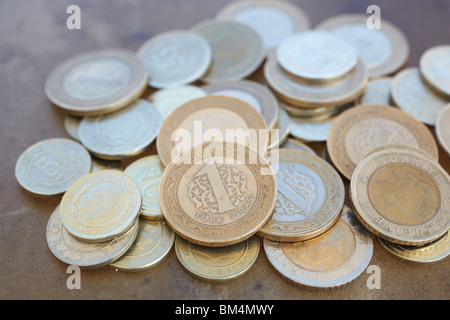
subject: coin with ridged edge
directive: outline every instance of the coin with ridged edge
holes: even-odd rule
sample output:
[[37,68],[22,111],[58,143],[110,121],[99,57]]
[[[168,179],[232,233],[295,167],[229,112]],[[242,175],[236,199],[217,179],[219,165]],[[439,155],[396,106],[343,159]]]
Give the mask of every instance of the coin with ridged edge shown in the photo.
[[76,265],[82,268],[88,269],[97,268],[107,265],[113,262],[123,255],[132,245],[138,234],[139,226],[137,222],[125,233],[109,241],[98,243],[89,243],[76,239],[66,230],[62,224],[60,213],[60,205],[52,213],[47,225],[46,236],[49,248],[56,257],[63,262],[72,265]]
[[369,230],[378,236],[393,243],[404,245],[422,245],[432,242],[447,232],[450,226],[450,178],[448,174],[439,164],[421,153],[402,148],[403,149],[389,149],[374,153],[364,158],[358,165],[353,174],[350,185],[350,192],[356,215]]
[[253,236],[246,240],[229,246],[217,248],[213,248],[197,245],[177,236],[175,243],[175,248],[178,259],[186,270],[191,274],[200,279],[213,282],[226,282],[234,280],[242,276],[249,271],[257,259],[260,249],[260,240],[257,236]]
[[88,242],[101,242],[110,240],[122,234],[130,228],[137,220],[141,207],[141,193],[139,188],[132,178],[122,172],[115,170],[101,170],[87,175],[77,181],[67,190],[62,199],[60,207],[62,224],[71,235],[80,240]]
[[160,202],[163,213],[170,227],[180,236],[189,241],[200,245],[212,247],[221,247],[231,245],[247,239],[261,229],[271,216],[276,200],[276,180],[272,169],[267,159],[253,149],[241,144],[221,141],[199,145],[185,152],[169,164],[165,170],[160,186]]
[[107,113],[123,108],[134,101],[143,93],[147,86],[148,76],[144,63],[137,57],[135,53],[124,49],[113,49],[109,50],[102,50],[78,55],[63,62],[52,71],[47,78],[45,86],[45,91],[48,98],[53,104],[63,109],[68,113],[79,116],[96,115]]
[[55,195],[63,193],[76,181],[90,172],[91,165],[92,161],[89,152],[79,143],[70,139],[62,138],[54,138],[40,141],[27,148],[20,156],[16,162],[15,171],[15,175],[18,182],[23,188],[37,195]]
[[348,206],[344,206],[341,216],[332,228],[323,234],[310,240],[291,243],[271,241],[267,239],[263,240],[264,249],[269,261],[282,276],[291,283],[303,287],[330,289],[337,288],[348,284],[361,275],[369,264],[373,253],[373,244],[372,235],[359,221]]
[[319,157],[299,151],[280,149],[277,158],[277,162],[272,161],[272,166],[276,166],[277,196],[277,201],[271,218],[257,234],[262,237],[275,241],[288,242],[304,241],[316,237],[325,232],[334,225],[339,218],[345,199],[345,191],[343,182],[340,176],[334,168]]

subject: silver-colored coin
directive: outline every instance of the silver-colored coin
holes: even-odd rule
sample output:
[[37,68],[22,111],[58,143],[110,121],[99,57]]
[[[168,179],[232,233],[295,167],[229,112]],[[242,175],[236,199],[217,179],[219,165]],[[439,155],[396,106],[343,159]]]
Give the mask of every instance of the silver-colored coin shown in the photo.
[[392,77],[384,77],[369,81],[360,99],[359,104],[364,105],[375,105],[388,106],[392,106],[391,97],[391,91]]
[[109,264],[121,257],[132,245],[138,234],[139,226],[137,220],[134,224],[128,231],[114,239],[109,241],[97,243],[90,243],[78,240],[71,235],[63,226],[60,213],[60,206],[58,206],[52,214],[47,224],[46,235],[48,245],[53,254],[61,261],[70,265],[75,265],[87,269],[98,268]]
[[312,118],[304,118],[294,117],[290,116],[290,134],[295,137],[305,142],[322,142],[327,141],[329,133],[334,121],[337,116],[333,116],[323,119],[316,120]]
[[332,34],[327,32],[314,30],[297,33],[284,40],[277,48],[277,60],[281,67],[290,73],[304,79],[320,82],[334,80],[342,77],[349,73],[356,66],[358,59],[358,53],[353,47]]
[[155,106],[146,100],[138,100],[137,102],[120,111],[110,114],[93,117],[86,117],[80,122],[79,133],[80,139],[84,146],[95,155],[101,159],[114,160],[120,159],[138,154],[147,148],[155,139],[159,132],[160,127],[162,123],[162,118]]
[[445,96],[450,99],[450,45],[441,45],[430,48],[423,53],[420,60],[420,71],[427,83],[431,86],[437,91]]
[[54,138],[41,141],[32,145],[24,151],[16,162],[15,173],[18,183],[25,189],[37,195],[54,195],[63,193],[76,181],[80,178],[88,174],[91,168],[91,157],[88,151],[79,143],[70,139],[58,138]]
[[281,149],[287,149],[300,151],[311,154],[312,155],[317,155],[314,150],[305,144],[297,140],[292,138],[288,138],[287,141],[286,141],[282,144]]
[[79,141],[79,137],[78,132],[79,125],[83,117],[79,117],[70,115],[66,115],[64,119],[64,126],[67,133],[71,138],[77,141]]
[[209,43],[199,34],[189,31],[170,31],[158,35],[152,38],[142,45],[138,51],[137,55],[142,59],[149,73],[149,86],[156,88],[165,88],[182,86],[193,82],[202,77],[209,68],[212,58],[212,52]]

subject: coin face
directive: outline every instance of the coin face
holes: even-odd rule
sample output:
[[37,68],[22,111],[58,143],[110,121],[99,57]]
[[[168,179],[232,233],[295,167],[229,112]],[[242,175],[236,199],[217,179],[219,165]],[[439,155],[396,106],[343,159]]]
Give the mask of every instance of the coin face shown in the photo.
[[252,74],[261,64],[264,58],[264,50],[262,41],[259,35],[250,27],[244,24],[234,21],[224,21],[210,20],[194,26],[192,30],[205,37],[212,49],[212,62],[210,68],[200,80],[209,83],[240,80]]
[[150,39],[139,48],[137,54],[144,62],[149,74],[149,85],[155,88],[165,88],[182,86],[193,82],[202,77],[209,67],[212,59],[212,52],[209,43],[200,35],[191,31],[182,31],[180,30],[161,33]]
[[18,183],[25,189],[37,195],[56,195],[64,192],[77,180],[89,173],[91,166],[91,157],[87,150],[80,144],[70,139],[58,138],[47,139],[34,144],[25,150],[17,160],[15,168],[15,173]]
[[162,163],[157,155],[144,157],[137,160],[128,166],[124,171],[129,176],[137,183],[142,193],[142,206],[140,214],[140,217],[151,220],[163,220],[164,216],[161,210],[159,200],[159,191],[160,183],[164,170]]
[[389,75],[394,73],[404,66],[408,59],[410,50],[408,41],[406,37],[400,29],[386,20],[380,19],[380,28],[368,28],[368,15],[352,14],[344,14],[327,19],[317,25],[316,29],[330,32],[355,48],[368,69],[369,78],[372,78]]
[[158,134],[162,122],[162,118],[157,110],[149,101],[143,100],[138,101],[124,109],[110,114],[91,117],[86,117],[81,121],[79,129],[79,136],[82,143],[86,148],[98,157],[103,159],[112,160],[120,159],[138,154],[147,148],[155,139]]
[[430,48],[423,53],[420,60],[420,70],[427,83],[440,93],[445,95],[450,100],[450,45],[442,45]]
[[301,8],[288,2],[282,1],[252,0],[234,1],[222,8],[216,16],[217,19],[224,20],[234,20],[246,24],[254,29],[258,33],[262,40],[266,51],[274,49],[285,39],[291,35],[298,32],[308,30],[311,24],[309,18]]
[[165,259],[173,246],[175,239],[175,233],[170,229],[165,221],[151,221],[141,218],[139,221],[139,231],[135,240],[130,248],[118,259],[110,264],[114,269],[126,272],[135,272],[147,270],[154,267]]
[[310,240],[290,243],[272,241],[268,239],[263,240],[264,250],[270,262],[282,276],[294,284],[302,286],[320,288],[335,288],[347,284],[359,276],[367,267],[372,257],[373,249],[372,235],[358,220],[348,207],[344,207],[341,217],[330,230],[319,236]]
[[78,131],[79,125],[82,119],[82,117],[73,116],[69,115],[66,115],[64,119],[64,126],[67,133],[71,138],[77,141],[79,141]]
[[290,134],[296,138],[306,142],[323,142],[327,141],[331,127],[337,116],[334,116],[322,119],[306,118],[294,117],[290,116],[290,128],[291,126]]
[[308,240],[327,231],[339,218],[345,199],[345,191],[343,182],[339,175],[333,167],[318,157],[298,151],[281,149],[279,153],[276,173],[277,189],[277,200],[272,217],[257,234],[263,237],[274,241],[293,242]]
[[312,155],[316,155],[315,151],[307,145],[301,142],[296,139],[292,138],[288,138],[282,145],[281,147],[282,149],[295,150],[311,154]]
[[293,76],[281,68],[278,63],[274,54],[269,54],[264,65],[264,76],[270,88],[276,96],[294,106],[312,109],[327,107],[343,106],[352,102],[363,93],[367,82],[367,70],[360,59],[355,68],[347,75],[340,80],[327,85],[308,82],[298,77]]
[[441,147],[449,158],[450,156],[450,125],[449,127],[450,119],[450,104],[441,110],[436,121],[435,129],[437,140]]
[[355,211],[361,221],[367,228],[380,237],[394,243],[406,245],[422,245],[435,240],[447,232],[450,225],[450,217],[448,213],[450,202],[450,178],[444,169],[435,161],[431,160],[420,153],[406,149],[390,149],[375,153],[363,159],[357,167],[352,178],[350,188]]
[[126,252],[132,245],[138,233],[139,226],[137,222],[126,232],[118,237],[106,242],[96,243],[89,243],[76,239],[66,230],[62,224],[60,212],[60,206],[58,206],[52,214],[47,225],[46,236],[48,245],[53,254],[60,260],[70,265],[76,265],[85,269],[94,268],[98,268],[109,264],[116,260]]
[[236,98],[248,103],[250,105],[254,107],[264,118],[269,129],[274,128],[278,120],[278,105],[277,100],[271,91],[261,84],[257,82],[248,80],[239,80],[241,81],[228,82],[203,86],[202,88],[207,94],[212,95],[227,96]]
[[241,100],[234,98],[222,96],[209,96],[191,100],[175,110],[163,123],[157,139],[157,151],[164,166],[167,166],[179,153],[205,141],[222,140],[245,139],[245,133],[254,134],[251,143],[253,148],[264,151],[267,149],[268,139],[267,135],[262,135],[258,137],[259,130],[263,129],[267,131],[267,125],[261,114],[256,111],[253,107]]
[[272,214],[276,199],[276,181],[273,171],[265,157],[260,156],[255,150],[243,145],[227,142],[213,142],[194,147],[183,154],[166,168],[160,186],[160,204],[165,217],[171,228],[179,235],[189,241],[203,246],[216,247],[228,246],[247,239],[258,231],[265,224]]
[[316,30],[306,31],[294,34],[286,39],[277,47],[276,54],[277,60],[283,69],[296,76],[309,80],[323,82],[340,78],[349,73],[356,65],[358,61],[358,53],[353,47],[330,33]]
[[172,88],[161,89],[153,93],[149,98],[149,99],[158,110],[164,120],[176,109],[185,103],[198,98],[206,96],[207,94],[203,89],[196,86],[190,85],[183,86]]
[[80,55],[69,59],[57,66],[49,75],[46,81],[45,89],[47,97],[52,103],[73,115],[85,116],[107,113],[120,109],[138,98],[146,88],[148,77],[148,73],[143,63],[133,52],[120,49],[98,51]]
[[433,126],[439,113],[450,101],[437,94],[424,83],[419,69],[415,67],[413,68],[409,68],[397,73],[393,79],[391,90],[393,100],[396,106],[425,124]]
[[61,202],[61,216],[62,224],[69,233],[76,238],[88,242],[101,242],[111,240],[122,234],[126,231],[133,225],[137,218],[141,207],[141,192],[134,180],[124,173],[116,170],[102,170],[87,175],[80,179],[69,188],[64,195]]
[[380,242],[388,251],[401,258],[407,260],[422,263],[431,263],[443,260],[450,254],[450,237],[448,231],[444,236],[428,244],[420,246],[413,246],[399,245],[388,241],[383,238],[377,237]]
[[178,259],[187,271],[193,275],[203,280],[218,282],[222,282],[234,280],[242,276],[248,272],[255,262],[258,256],[260,248],[260,241],[257,236],[253,236],[248,239],[230,246],[216,248],[212,248],[198,245],[190,242],[180,237],[176,237],[175,246],[176,252]]
[[392,106],[391,97],[391,93],[392,77],[383,77],[378,79],[370,80],[368,83],[360,99],[359,104],[364,105],[377,105]]
[[404,112],[395,108],[387,108],[383,106],[357,106],[346,111],[339,115],[334,122],[330,130],[327,142],[327,148],[330,158],[335,166],[346,178],[350,180],[356,166],[364,156],[376,147],[386,144],[405,144],[421,148],[437,160],[439,156],[438,148],[434,137],[428,128],[419,121],[410,116]]

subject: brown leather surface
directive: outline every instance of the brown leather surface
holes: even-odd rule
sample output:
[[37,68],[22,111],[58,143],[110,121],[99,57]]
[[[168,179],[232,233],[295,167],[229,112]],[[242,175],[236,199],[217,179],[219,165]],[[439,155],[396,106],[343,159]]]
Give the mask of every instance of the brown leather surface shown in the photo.
[[[328,291],[314,290],[296,287],[284,280],[271,266],[262,250],[253,268],[243,277],[230,283],[214,284],[194,278],[183,269],[173,250],[161,264],[150,270],[138,273],[120,273],[108,267],[92,270],[81,270],[81,290],[69,290],[66,285],[68,266],[55,258],[47,246],[46,227],[50,215],[59,203],[62,197],[39,198],[20,188],[14,176],[14,166],[21,153],[30,145],[44,139],[56,137],[68,137],[63,126],[64,113],[49,103],[44,92],[44,83],[49,72],[60,62],[75,54],[102,48],[121,47],[136,51],[143,42],[160,32],[178,29],[187,29],[199,22],[214,17],[217,11],[229,1],[223,0],[120,1],[102,0],[90,1],[16,0],[0,2],[0,125],[1,144],[0,179],[0,299],[261,299],[446,299],[450,298],[450,268],[448,259],[429,265],[405,261],[391,254],[374,237],[374,252],[370,265],[378,265],[381,271],[381,289],[368,289],[367,282],[370,274],[364,272],[355,281],[340,289]],[[370,1],[356,0],[292,0],[308,13],[313,25],[336,14],[354,12],[365,14],[368,6],[374,4],[380,5],[382,18],[394,22],[410,40],[411,52],[408,66],[418,66],[420,55],[431,46],[450,42],[450,5],[447,0]],[[81,30],[67,30],[66,25],[66,8],[71,4],[77,4],[81,9]],[[440,160],[446,170],[450,170],[450,160],[441,152]],[[264,81],[261,67],[250,79]],[[312,147],[320,154],[325,144],[313,142]],[[154,144],[145,154],[155,153]],[[125,166],[134,159],[127,159]]]

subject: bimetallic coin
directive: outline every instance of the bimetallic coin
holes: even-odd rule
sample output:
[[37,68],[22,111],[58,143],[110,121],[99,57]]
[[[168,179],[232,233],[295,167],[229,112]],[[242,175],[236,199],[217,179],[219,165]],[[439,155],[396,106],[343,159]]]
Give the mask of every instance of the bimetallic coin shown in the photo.
[[143,63],[133,52],[121,49],[98,51],[80,55],[69,59],[58,66],[50,73],[46,81],[45,90],[47,96],[50,101],[70,114],[82,116],[104,114],[123,108],[138,98],[147,87],[148,73]]
[[431,263],[440,261],[446,258],[450,253],[450,237],[448,231],[444,236],[428,244],[421,246],[408,246],[395,244],[388,241],[382,238],[377,237],[380,242],[388,251],[401,258],[407,260],[415,262],[424,263]]
[[64,126],[67,133],[71,138],[77,141],[79,141],[79,137],[78,132],[79,125],[83,117],[79,117],[70,115],[66,115],[64,119]]
[[330,32],[355,48],[368,69],[369,78],[373,78],[392,74],[396,72],[406,64],[410,51],[408,40],[400,29],[386,20],[380,19],[380,28],[369,28],[368,25],[369,20],[367,15],[353,14],[345,14],[329,18],[317,25],[316,29]]
[[423,53],[420,60],[420,71],[423,77],[430,86],[441,94],[445,95],[447,99],[450,99],[450,45],[441,45],[430,48]]
[[446,99],[429,88],[423,80],[419,69],[415,67],[403,70],[394,76],[391,89],[392,99],[396,106],[425,124],[433,126],[439,113],[450,101],[450,99]]
[[243,1],[234,1],[222,8],[215,17],[220,20],[234,20],[246,24],[254,29],[258,33],[262,40],[266,52],[276,48],[281,42],[292,34],[310,29],[311,24],[308,15],[299,7],[286,1],[249,0]]
[[152,220],[163,220],[164,216],[161,210],[159,202],[160,183],[164,170],[162,163],[157,155],[144,157],[137,160],[128,166],[124,171],[129,176],[137,183],[142,193],[142,207],[140,213],[141,218]]
[[362,95],[359,100],[359,104],[364,105],[375,105],[388,106],[392,106],[391,97],[391,91],[392,77],[383,77],[369,81]]
[[87,175],[77,181],[67,190],[62,199],[61,204],[61,216],[62,224],[69,233],[76,238],[88,242],[101,242],[110,240],[115,238],[127,231],[136,221],[141,207],[141,193],[139,188],[132,178],[122,172],[114,170],[102,170]]
[[212,247],[221,247],[231,245],[247,239],[257,232],[267,222],[271,215],[276,202],[276,181],[273,171],[266,158],[253,149],[241,144],[220,141],[208,143],[194,147],[177,158],[166,167],[160,186],[160,204],[165,217],[170,227],[179,235],[189,241],[200,245]]
[[373,154],[363,159],[355,169],[350,185],[351,198],[355,209],[355,213],[364,225],[376,235],[396,244],[411,245],[422,245],[435,240],[448,231],[450,224],[450,178],[446,171],[436,162],[415,151],[404,149],[387,149]]
[[[240,141],[245,140],[248,134],[250,146],[263,153],[267,150],[268,140],[267,124],[261,114],[256,111],[252,106],[241,100],[234,98],[222,96],[209,96],[191,100],[175,110],[169,117],[164,120],[157,138],[156,147],[162,163],[166,166],[181,152],[206,141],[221,140],[235,140]],[[259,130],[266,130],[266,135],[260,134]]]
[[217,84],[213,84],[204,86],[202,88],[208,95],[214,95],[234,97],[243,101],[254,107],[264,118],[269,129],[274,128],[278,120],[278,105],[277,100],[271,91],[263,85],[257,82],[248,80],[242,80],[240,81],[236,81]]
[[358,53],[353,47],[332,34],[327,32],[315,30],[311,30],[294,34],[281,42],[276,51],[276,57],[278,62],[284,70],[294,75],[304,79],[316,82],[325,82],[340,79],[354,69],[358,61]]
[[140,226],[137,222],[125,233],[109,241],[100,243],[89,243],[76,239],[66,230],[62,224],[60,212],[60,206],[58,206],[52,214],[47,225],[46,236],[48,245],[53,254],[61,261],[70,265],[76,265],[84,269],[98,268],[109,264],[121,257],[131,246],[136,238]]
[[327,148],[330,158],[335,166],[346,178],[350,180],[356,166],[365,155],[378,146],[386,144],[405,144],[420,148],[437,160],[439,156],[439,151],[434,137],[428,128],[424,124],[402,111],[396,108],[387,108],[384,106],[358,106],[345,111],[336,118],[330,130],[327,142]]
[[175,234],[164,221],[151,221],[140,218],[139,221],[139,231],[137,237],[130,248],[118,259],[110,264],[114,269],[126,272],[137,272],[147,270],[154,267],[160,263],[166,258],[174,243],[175,239]]
[[316,155],[315,151],[311,148],[305,144],[301,142],[296,139],[290,138],[289,138],[281,145],[281,149],[295,150],[300,151],[311,154],[312,155]]
[[193,27],[192,30],[205,37],[212,49],[212,62],[210,68],[201,79],[203,81],[207,83],[212,83],[241,80],[250,75],[260,66],[264,58],[264,50],[262,41],[259,35],[250,27],[244,24],[233,21],[227,21],[209,20]]
[[450,104],[441,110],[436,120],[435,129],[437,140],[439,144],[447,156],[450,157]]
[[25,189],[37,195],[55,195],[63,193],[76,181],[89,173],[91,166],[91,157],[88,151],[80,144],[70,139],[58,138],[47,139],[34,144],[25,150],[17,160],[15,168],[15,173],[18,183]]
[[173,88],[161,89],[155,92],[148,98],[154,105],[158,110],[163,118],[163,120],[167,118],[173,111],[185,103],[200,97],[204,97],[208,94],[204,90],[198,87],[191,85],[187,85],[179,87]]
[[278,107],[278,113],[279,113],[277,126],[276,126],[275,130],[279,130],[278,131],[277,135],[273,134],[273,130],[271,133],[269,143],[268,150],[273,150],[276,148],[278,148],[288,139],[290,131],[290,121],[288,113],[282,107]]
[[147,148],[155,139],[158,134],[162,122],[162,118],[157,109],[148,100],[139,100],[124,109],[110,114],[91,117],[86,117],[81,121],[79,129],[79,136],[82,143],[89,151],[99,158],[109,160],[116,160],[139,154]]
[[290,242],[304,241],[316,237],[325,232],[334,225],[339,218],[345,199],[345,191],[342,179],[333,167],[318,157],[300,151],[280,149],[277,158],[277,163],[272,162],[272,166],[276,166],[277,196],[276,204],[271,218],[258,233],[259,236],[275,241]]
[[212,53],[210,46],[206,39],[194,32],[180,30],[167,32],[157,35],[149,40],[140,47],[137,54],[143,61],[149,73],[149,86],[156,88],[165,88],[182,86],[194,82],[204,75],[211,63]]
[[191,274],[203,280],[215,282],[222,282],[231,281],[243,276],[247,272],[251,269],[258,256],[260,248],[260,241],[257,236],[253,236],[246,240],[230,246],[216,248],[212,248],[198,245],[187,241],[180,237],[176,237],[175,248],[178,259],[186,270]]
[[350,209],[345,206],[339,219],[332,228],[323,234],[310,240],[292,243],[276,242],[267,239],[263,240],[264,250],[270,262],[281,275],[290,282],[296,285],[310,287],[328,289],[340,287],[349,283],[358,277],[366,268],[370,262],[373,252],[373,242],[371,233],[361,224]]
[[312,83],[290,74],[281,68],[278,63],[274,54],[269,54],[264,65],[264,75],[267,82],[274,94],[282,100],[294,106],[311,109],[330,107],[342,106],[350,103],[357,99],[363,92],[367,83],[367,69],[360,59],[355,68],[348,74],[339,81],[328,84],[322,84]]

